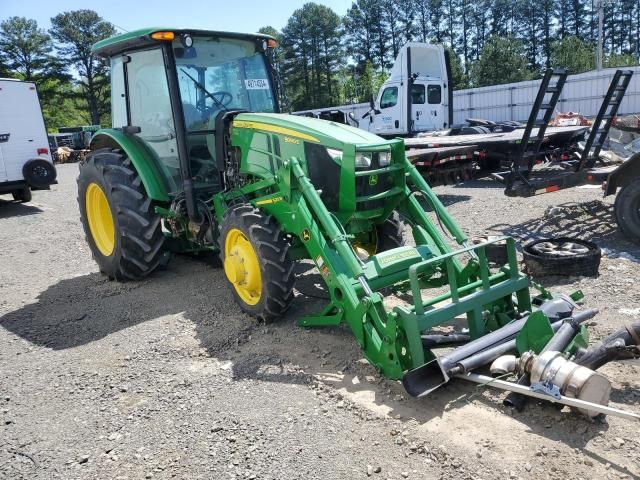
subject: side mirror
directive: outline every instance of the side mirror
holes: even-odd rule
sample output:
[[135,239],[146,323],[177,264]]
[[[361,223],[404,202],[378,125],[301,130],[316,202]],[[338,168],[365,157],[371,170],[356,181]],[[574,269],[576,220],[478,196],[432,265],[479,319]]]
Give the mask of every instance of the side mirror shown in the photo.
[[353,122],[356,127],[359,127],[359,123],[355,116],[353,112],[348,112],[348,118]]

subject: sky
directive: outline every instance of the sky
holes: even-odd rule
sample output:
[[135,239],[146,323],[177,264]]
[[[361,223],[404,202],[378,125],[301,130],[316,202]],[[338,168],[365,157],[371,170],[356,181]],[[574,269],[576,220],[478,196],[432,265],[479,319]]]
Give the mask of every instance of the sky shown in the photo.
[[[22,16],[35,19],[41,28],[49,29],[50,25],[50,18],[61,12],[86,8],[95,10],[101,16],[123,30],[128,31],[146,27],[200,28],[204,29],[252,33],[264,26],[271,25],[280,31],[294,10],[308,2],[301,0],[174,0],[110,0],[106,2],[90,2],[86,0],[0,0],[0,21],[12,16]],[[326,5],[342,16],[352,4],[352,0],[319,0],[316,2]]]

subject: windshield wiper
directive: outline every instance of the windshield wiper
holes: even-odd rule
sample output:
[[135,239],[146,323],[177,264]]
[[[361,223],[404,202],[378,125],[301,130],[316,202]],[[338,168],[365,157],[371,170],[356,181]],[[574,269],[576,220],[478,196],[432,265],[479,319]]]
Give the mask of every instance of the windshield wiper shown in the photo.
[[229,112],[229,110],[223,103],[218,100],[199,82],[192,76],[183,68],[179,69],[193,81],[195,85],[203,91],[219,108],[224,110]]

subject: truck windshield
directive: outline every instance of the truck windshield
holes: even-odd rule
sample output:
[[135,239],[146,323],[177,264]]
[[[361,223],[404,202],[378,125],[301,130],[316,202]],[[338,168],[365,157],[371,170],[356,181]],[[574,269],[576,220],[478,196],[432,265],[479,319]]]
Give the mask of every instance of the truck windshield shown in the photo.
[[186,128],[189,132],[202,131],[210,131],[214,129],[213,121],[220,110],[241,109],[256,112],[275,112],[275,104],[270,81],[263,54],[257,50],[256,42],[246,40],[203,36],[193,36],[193,46],[186,47],[181,39],[174,40],[173,47]]

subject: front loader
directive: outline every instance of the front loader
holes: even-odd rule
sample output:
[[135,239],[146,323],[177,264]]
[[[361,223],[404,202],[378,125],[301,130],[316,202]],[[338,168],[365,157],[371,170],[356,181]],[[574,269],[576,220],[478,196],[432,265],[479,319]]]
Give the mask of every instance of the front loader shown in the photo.
[[[507,238],[508,263],[495,267],[487,259],[486,248],[491,242],[472,246],[421,175],[407,159],[402,139],[386,140],[365,131],[328,121],[280,114],[267,55],[276,42],[268,36],[192,30],[144,29],[108,39],[94,45],[94,53],[111,60],[113,128],[101,130],[93,138],[90,152],[80,169],[78,184],[81,219],[94,257],[104,275],[117,280],[137,280],[151,273],[173,252],[190,253],[210,251],[219,254],[233,296],[242,310],[266,322],[283,316],[294,299],[294,262],[301,260],[313,261],[324,281],[330,300],[322,312],[299,319],[299,325],[307,327],[347,324],[369,362],[388,378],[400,379],[436,358],[423,333],[455,318],[465,323],[467,341],[480,338],[539,309],[555,321],[571,300],[553,299],[545,291],[531,298],[529,278],[519,271],[514,240]],[[412,245],[405,245],[404,226],[412,233]]]

